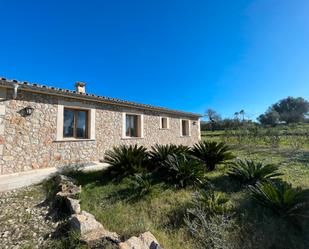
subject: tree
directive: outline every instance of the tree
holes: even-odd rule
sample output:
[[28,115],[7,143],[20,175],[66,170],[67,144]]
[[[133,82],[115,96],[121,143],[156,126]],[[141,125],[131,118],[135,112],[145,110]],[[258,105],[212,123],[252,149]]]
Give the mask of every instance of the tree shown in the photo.
[[215,124],[221,120],[221,117],[220,116],[215,110],[211,109],[207,109],[205,113],[206,118],[207,117],[211,124],[211,129],[213,132]]
[[264,125],[270,125],[274,126],[279,123],[280,117],[280,115],[275,111],[271,109],[269,109],[266,113],[259,116],[258,119],[259,122]]
[[284,121],[289,124],[290,123],[295,123],[300,122],[305,120],[305,118],[309,111],[309,102],[304,99],[300,97],[297,98],[289,97],[281,100],[272,106],[272,109],[279,113],[280,117],[280,121]]
[[265,124],[274,125],[280,122],[284,122],[288,124],[292,123],[303,122],[306,120],[306,116],[308,115],[309,111],[309,102],[304,99],[300,97],[296,98],[290,97],[283,99],[274,104],[269,108],[268,109],[265,114],[260,115],[258,119],[260,123]]
[[222,119],[221,118],[220,116],[215,110],[211,109],[207,109],[205,115],[209,120],[209,121],[213,122],[217,122]]
[[235,120],[239,120],[239,115],[240,113],[239,112],[235,112],[234,114],[234,118]]
[[244,121],[245,117],[245,112],[242,108],[242,110],[240,110],[239,115],[243,116],[242,117],[242,121]]

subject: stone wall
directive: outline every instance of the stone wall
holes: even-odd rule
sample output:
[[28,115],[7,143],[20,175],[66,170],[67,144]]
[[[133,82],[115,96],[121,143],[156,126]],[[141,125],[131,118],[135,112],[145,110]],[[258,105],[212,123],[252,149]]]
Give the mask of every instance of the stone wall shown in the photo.
[[[173,115],[149,111],[145,111],[94,102],[89,102],[81,101],[80,103],[84,105],[88,105],[95,109],[95,139],[66,141],[57,139],[58,103],[64,101],[67,103],[74,102],[76,105],[76,100],[49,95],[20,91],[18,93],[17,99],[12,99],[13,91],[8,89],[0,88],[0,164],[1,174],[6,174],[47,167],[58,167],[68,165],[85,163],[102,159],[106,150],[121,144],[139,144],[149,147],[155,143],[166,144],[173,143],[178,144],[191,145],[198,141],[200,135],[199,128],[199,121],[193,126],[193,120],[190,121],[191,125],[191,136],[185,137],[180,137],[180,118],[188,118]],[[144,138],[134,138],[126,139],[122,138],[123,120],[122,118],[123,112],[132,112],[144,115]],[[170,127],[166,130],[160,129],[160,115],[168,116]],[[21,110],[28,106],[34,107],[34,112],[29,116],[23,116]]]

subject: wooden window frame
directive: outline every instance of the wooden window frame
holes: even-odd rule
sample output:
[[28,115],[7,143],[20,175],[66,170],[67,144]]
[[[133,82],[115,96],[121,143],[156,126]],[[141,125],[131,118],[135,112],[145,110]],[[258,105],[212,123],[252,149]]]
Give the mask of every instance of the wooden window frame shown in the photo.
[[[170,118],[166,117],[162,116],[164,117],[160,117],[160,129],[165,130],[169,129],[169,119]],[[166,127],[163,127],[163,119],[166,119]]]
[[[181,137],[186,137],[191,136],[191,133],[190,120],[186,119],[181,119],[180,122],[180,129]],[[184,129],[183,122],[186,122],[187,124],[188,130],[186,134],[183,133]]]
[[[144,138],[144,115],[141,113],[127,112],[123,112],[122,114],[123,116],[122,121],[123,119],[122,132],[122,139],[140,139]],[[127,115],[137,116],[137,136],[127,136],[126,130],[127,124],[126,126]]]
[[[125,116],[125,136],[129,138],[137,138],[141,137],[142,132],[141,131],[142,126],[141,123],[142,122],[141,115],[135,114],[126,113]],[[135,117],[134,118],[134,125],[136,126],[135,128],[136,132],[135,133],[137,134],[133,135],[131,134],[127,135],[127,116]]]
[[[78,139],[89,139],[89,110],[81,109],[70,108],[64,107],[64,111],[66,110],[73,111],[74,115],[73,133],[73,136],[64,136],[64,134],[63,133],[63,138],[67,139],[71,138]],[[85,112],[86,116],[85,125],[86,123],[85,132],[85,136],[83,137],[77,137],[77,124],[78,112]],[[64,121],[63,123],[63,129],[64,127]]]

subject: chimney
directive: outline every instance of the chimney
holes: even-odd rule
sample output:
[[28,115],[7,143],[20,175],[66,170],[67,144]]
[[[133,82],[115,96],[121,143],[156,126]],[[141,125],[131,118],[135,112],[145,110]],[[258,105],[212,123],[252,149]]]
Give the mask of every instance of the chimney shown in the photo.
[[82,82],[76,82],[75,84],[76,92],[81,93],[85,93],[85,86],[86,84]]

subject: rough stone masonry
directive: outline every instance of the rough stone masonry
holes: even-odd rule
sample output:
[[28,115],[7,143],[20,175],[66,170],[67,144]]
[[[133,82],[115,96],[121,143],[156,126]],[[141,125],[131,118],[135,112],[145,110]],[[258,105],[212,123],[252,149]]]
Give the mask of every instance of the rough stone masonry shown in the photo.
[[[117,101],[106,103],[101,102],[99,97],[91,99],[87,94],[74,92],[69,95],[60,94],[52,90],[45,90],[47,87],[25,86],[20,84],[15,97],[12,83],[0,79],[0,174],[7,174],[49,167],[57,167],[83,164],[102,159],[106,150],[121,144],[137,144],[149,147],[157,143],[162,144],[172,143],[176,144],[191,145],[199,140],[200,134],[199,116],[182,112],[165,111],[165,109],[150,107],[134,104],[117,104]],[[63,110],[67,107],[88,109],[91,116],[88,121],[91,131],[91,136],[87,139],[62,139],[63,127],[61,123],[63,116]],[[131,113],[143,115],[143,137],[123,138],[123,113]],[[190,136],[181,136],[181,119],[187,120],[190,124]],[[160,129],[160,119],[163,115],[169,119],[169,128],[165,129]],[[28,116],[23,115],[22,111],[29,106],[33,109],[33,113]]]

